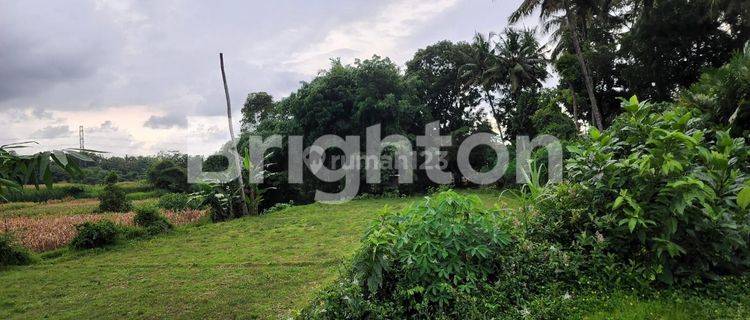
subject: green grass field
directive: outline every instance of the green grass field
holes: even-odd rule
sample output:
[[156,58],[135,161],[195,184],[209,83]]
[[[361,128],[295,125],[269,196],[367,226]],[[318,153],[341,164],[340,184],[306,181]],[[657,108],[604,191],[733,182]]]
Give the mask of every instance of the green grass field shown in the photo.
[[[302,307],[322,288],[336,278],[341,265],[358,247],[360,238],[369,221],[386,205],[395,210],[421,198],[357,200],[338,205],[313,204],[295,207],[264,216],[243,218],[229,222],[179,228],[172,233],[151,239],[124,243],[108,249],[79,253],[63,250],[44,254],[42,260],[33,265],[0,269],[0,319],[117,319],[128,318],[151,319],[173,318],[192,319],[200,318],[221,319],[267,319],[286,318]],[[750,305],[750,294],[746,289],[742,295],[727,303],[718,299],[658,298],[647,300],[625,294],[604,298],[594,296],[584,303],[587,309],[581,310],[584,319],[712,319],[717,314],[741,319],[748,314],[746,306]],[[478,192],[487,207],[494,207],[498,202],[497,193]]]

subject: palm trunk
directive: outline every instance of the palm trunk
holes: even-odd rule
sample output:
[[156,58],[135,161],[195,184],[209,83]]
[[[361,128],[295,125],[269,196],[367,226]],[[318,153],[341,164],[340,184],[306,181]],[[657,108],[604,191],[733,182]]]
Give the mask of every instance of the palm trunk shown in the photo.
[[[232,118],[231,105],[225,73],[224,62],[223,57],[223,53],[220,53],[220,64],[225,95],[226,99],[227,111],[228,124],[232,146],[236,150],[237,146],[236,144],[233,126]],[[248,208],[245,196],[244,180],[242,174],[242,166],[240,161],[239,156],[235,156],[235,162],[238,169],[240,173],[239,176],[239,182],[241,193],[241,199],[243,204],[242,209],[243,215],[248,216]]]
[[591,104],[593,123],[600,130],[604,129],[602,121],[602,117],[597,104],[596,98],[594,94],[593,84],[589,72],[588,67],[583,56],[578,36],[577,27],[574,14],[571,11],[569,0],[564,0],[566,20],[577,58],[581,67],[589,98]]
[[577,134],[578,133],[580,129],[578,121],[578,116],[577,99],[575,91],[573,85],[572,87],[572,83],[568,82],[568,85],[571,92],[573,109],[573,117],[576,129]]
[[485,93],[486,99],[490,106],[493,117],[495,119],[498,130],[500,137],[500,139],[504,141],[504,139],[501,126],[500,127],[499,117],[495,109],[494,103],[491,96],[489,91],[485,89]]

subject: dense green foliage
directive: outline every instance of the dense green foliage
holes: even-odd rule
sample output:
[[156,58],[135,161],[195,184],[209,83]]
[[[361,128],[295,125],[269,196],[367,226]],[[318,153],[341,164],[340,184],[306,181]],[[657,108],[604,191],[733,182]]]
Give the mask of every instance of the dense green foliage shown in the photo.
[[32,256],[29,250],[18,244],[14,239],[12,234],[8,232],[0,233],[0,267],[14,265],[24,265],[30,263],[32,260]]
[[71,248],[79,250],[86,249],[98,248],[114,244],[117,240],[120,234],[120,228],[112,222],[108,220],[103,220],[96,222],[86,222],[80,225],[76,226],[77,234],[70,243]]
[[750,42],[748,42],[743,52],[735,55],[729,63],[719,68],[711,70],[703,74],[698,82],[691,86],[690,90],[684,94],[683,101],[702,110],[707,120],[715,126],[722,126],[731,127],[733,135],[749,137],[750,125]]
[[172,160],[168,159],[163,159],[152,164],[148,171],[148,180],[154,187],[175,192],[186,192],[190,190],[190,187],[187,181],[187,176],[186,169],[180,166]]
[[727,132],[706,127],[700,120],[699,111],[678,105],[659,105],[640,103],[635,97],[622,104],[625,111],[606,132],[592,131],[587,141],[568,147],[574,156],[567,165],[569,178],[592,190],[592,211],[582,213],[573,230],[559,229],[560,234],[568,234],[579,229],[590,234],[599,233],[606,238],[612,252],[623,261],[632,261],[649,280],[656,278],[670,284],[676,278],[699,279],[695,277],[711,278],[718,274],[742,270],[747,267],[747,248],[750,231],[746,211],[737,205],[736,198],[747,178],[748,148],[742,138],[733,139]]
[[483,210],[478,197],[462,197],[450,190],[436,195],[399,213],[385,215],[365,233],[363,247],[354,262],[355,279],[364,285],[369,295],[399,301],[416,312],[425,315],[432,314],[437,307],[449,304],[456,293],[471,293],[499,272],[493,265],[494,255],[510,242],[510,235],[501,225],[496,212]]
[[149,235],[154,235],[172,230],[174,227],[159,211],[155,206],[143,206],[135,209],[135,215],[132,222],[137,226],[144,228]]
[[99,212],[129,212],[132,208],[132,203],[127,197],[124,191],[117,185],[118,177],[116,173],[112,172],[106,176],[106,178],[104,187],[98,197],[100,202],[99,207]]
[[236,184],[229,184],[203,184],[196,186],[199,190],[191,195],[190,203],[202,208],[208,208],[210,214],[211,220],[215,222],[224,221],[240,217],[244,214],[241,209],[242,203],[240,191]]

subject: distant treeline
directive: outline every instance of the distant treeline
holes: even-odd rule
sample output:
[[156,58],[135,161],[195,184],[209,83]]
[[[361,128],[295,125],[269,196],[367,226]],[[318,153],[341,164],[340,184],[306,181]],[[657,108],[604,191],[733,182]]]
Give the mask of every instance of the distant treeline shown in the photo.
[[96,184],[101,183],[109,172],[116,172],[122,181],[128,181],[149,180],[149,171],[161,162],[172,164],[184,171],[187,165],[187,155],[177,152],[160,152],[159,154],[146,156],[112,156],[93,154],[87,154],[93,161],[80,163],[83,171],[83,175],[73,177],[57,165],[52,166],[53,182],[70,182],[88,184]]

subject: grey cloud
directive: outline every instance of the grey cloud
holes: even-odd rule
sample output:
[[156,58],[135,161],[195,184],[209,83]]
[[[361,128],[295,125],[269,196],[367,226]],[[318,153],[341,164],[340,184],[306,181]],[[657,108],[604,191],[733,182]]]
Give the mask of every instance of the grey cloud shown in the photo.
[[48,126],[36,131],[32,133],[32,137],[39,139],[53,139],[57,138],[68,137],[72,135],[73,133],[68,125],[60,125],[56,126]]
[[167,129],[175,127],[183,128],[187,127],[187,117],[183,114],[171,113],[163,116],[151,116],[144,124],[145,127],[156,129]]
[[36,108],[32,109],[11,109],[6,112],[10,117],[12,122],[16,122],[17,123],[36,120],[53,120],[55,119],[52,113],[48,111],[44,110],[40,108]]
[[114,132],[119,130],[119,128],[115,126],[114,125],[111,120],[107,120],[102,123],[101,123],[99,127],[89,128],[85,130],[90,133],[110,132]]
[[[298,88],[300,81],[308,81],[314,76],[283,64],[299,54],[305,54],[318,43],[324,42],[331,31],[377,15],[395,1],[336,1],[332,0],[310,1],[287,0],[269,1],[224,1],[220,5],[207,1],[59,1],[26,0],[0,2],[0,114],[27,118],[48,120],[45,124],[62,122],[54,118],[62,111],[79,111],[94,112],[110,107],[137,106],[148,105],[155,115],[143,124],[152,128],[186,127],[186,116],[220,116],[225,114],[224,95],[218,65],[218,52],[225,52],[230,92],[236,114],[250,91],[267,91],[279,99]],[[442,39],[470,40],[474,32],[500,31],[506,25],[503,18],[520,0],[506,1],[459,1],[451,10],[426,23],[409,37],[382,44],[402,54],[388,54],[400,65],[419,48]],[[327,59],[335,56],[369,58],[370,52],[358,52],[344,46],[327,48],[316,58]],[[6,136],[28,136],[20,129],[11,129]],[[120,124],[120,133],[139,129]],[[106,130],[99,126],[90,130]]]
[[53,119],[53,115],[52,113],[47,111],[40,108],[36,108],[31,111],[31,115],[35,118],[38,119],[47,120],[51,120]]
[[95,73],[102,64],[109,59],[116,48],[116,38],[112,37],[110,23],[97,14],[94,3],[77,2],[3,1],[0,5],[0,45],[0,62],[0,102],[16,98],[37,97],[42,95],[58,84],[83,79]]

